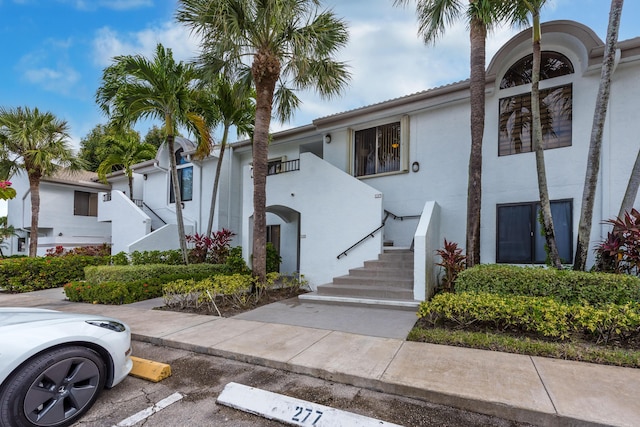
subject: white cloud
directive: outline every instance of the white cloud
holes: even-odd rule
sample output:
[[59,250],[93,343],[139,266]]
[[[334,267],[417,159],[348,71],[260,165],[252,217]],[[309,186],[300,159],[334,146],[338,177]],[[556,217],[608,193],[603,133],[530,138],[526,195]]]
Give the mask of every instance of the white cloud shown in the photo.
[[71,4],[76,8],[80,10],[95,10],[99,8],[105,8],[115,10],[129,10],[144,7],[153,7],[153,0],[57,0],[63,3]]
[[188,61],[194,59],[198,54],[199,45],[196,39],[192,36],[187,28],[177,23],[169,22],[160,26],[148,28],[137,32],[125,33],[120,33],[109,27],[104,27],[98,30],[93,41],[93,62],[102,67],[111,65],[113,57],[121,55],[143,55],[150,58],[154,53],[157,43],[161,43],[167,48],[172,48],[174,59]]
[[27,54],[22,56],[16,67],[22,75],[22,79],[32,84],[40,86],[47,91],[65,95],[75,94],[75,87],[81,78],[80,73],[72,66],[67,54],[69,49],[73,44],[71,40],[52,40],[47,40],[44,48]]

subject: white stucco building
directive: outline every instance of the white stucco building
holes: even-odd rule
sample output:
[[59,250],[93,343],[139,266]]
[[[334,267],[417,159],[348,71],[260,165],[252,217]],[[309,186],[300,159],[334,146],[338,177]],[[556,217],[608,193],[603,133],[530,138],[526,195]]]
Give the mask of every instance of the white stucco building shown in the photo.
[[[413,300],[422,300],[432,291],[438,271],[434,268],[434,252],[445,239],[464,245],[465,237],[468,162],[470,149],[468,80],[313,120],[309,125],[273,134],[269,150],[270,174],[266,182],[269,238],[278,248],[283,259],[280,272],[303,274],[314,289],[378,257],[385,248],[413,248]],[[530,123],[530,29],[515,36],[498,51],[487,68],[485,129],[483,147],[481,262],[531,264],[544,262],[545,254],[537,220],[538,193],[535,158],[531,150]],[[604,49],[602,40],[588,28],[573,21],[556,21],[543,24],[543,79],[540,84],[547,148],[545,156],[550,195],[561,255],[567,263],[573,261],[590,135]],[[126,181],[115,174],[111,179],[112,189],[98,197],[98,227],[110,225],[110,240],[114,252],[178,247],[169,173],[169,154],[178,158],[187,233],[206,231],[217,156],[196,162],[191,156],[195,149],[189,140],[178,138],[176,154],[160,150],[156,159],[136,166],[134,202],[128,201]],[[607,233],[603,221],[616,215],[637,153],[640,124],[637,113],[640,100],[640,38],[619,42],[604,135],[602,157],[591,238],[596,243]],[[227,228],[236,233],[236,245],[243,245],[245,259],[250,260],[253,209],[250,142],[231,143],[225,157],[213,229]],[[52,216],[44,204],[41,218]]]

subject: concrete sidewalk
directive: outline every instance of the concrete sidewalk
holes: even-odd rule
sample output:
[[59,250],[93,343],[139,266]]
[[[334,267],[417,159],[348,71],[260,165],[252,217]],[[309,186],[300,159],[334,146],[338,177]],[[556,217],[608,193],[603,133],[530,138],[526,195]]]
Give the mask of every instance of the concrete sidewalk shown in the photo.
[[[314,376],[334,381],[420,399],[513,420],[548,426],[601,425],[640,426],[640,369],[623,368],[553,359],[404,341],[402,337],[372,336],[366,332],[361,324],[372,324],[379,332],[380,316],[401,317],[395,327],[403,330],[413,324],[396,311],[374,312],[370,309],[336,308],[324,305],[287,303],[231,318],[226,318],[153,310],[154,301],[120,306],[107,306],[65,302],[61,288],[18,295],[0,294],[0,306],[28,306],[111,316],[128,323],[136,340],[218,356]],[[298,325],[313,320],[313,325]]]

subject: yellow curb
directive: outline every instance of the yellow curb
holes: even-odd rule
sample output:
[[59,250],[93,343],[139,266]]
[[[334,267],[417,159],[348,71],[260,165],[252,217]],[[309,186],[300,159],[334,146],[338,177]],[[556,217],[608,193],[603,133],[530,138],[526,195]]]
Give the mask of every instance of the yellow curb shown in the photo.
[[171,367],[167,364],[131,356],[131,360],[133,361],[133,367],[129,375],[154,382],[158,382],[170,376],[171,374]]

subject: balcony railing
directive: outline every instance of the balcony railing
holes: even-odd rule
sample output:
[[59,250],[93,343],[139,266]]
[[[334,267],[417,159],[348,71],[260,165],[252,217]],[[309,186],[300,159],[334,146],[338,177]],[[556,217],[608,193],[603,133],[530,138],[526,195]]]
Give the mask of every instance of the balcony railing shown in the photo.
[[279,161],[269,162],[268,167],[268,171],[267,175],[273,175],[300,170],[299,159],[293,159],[295,160],[283,161]]

